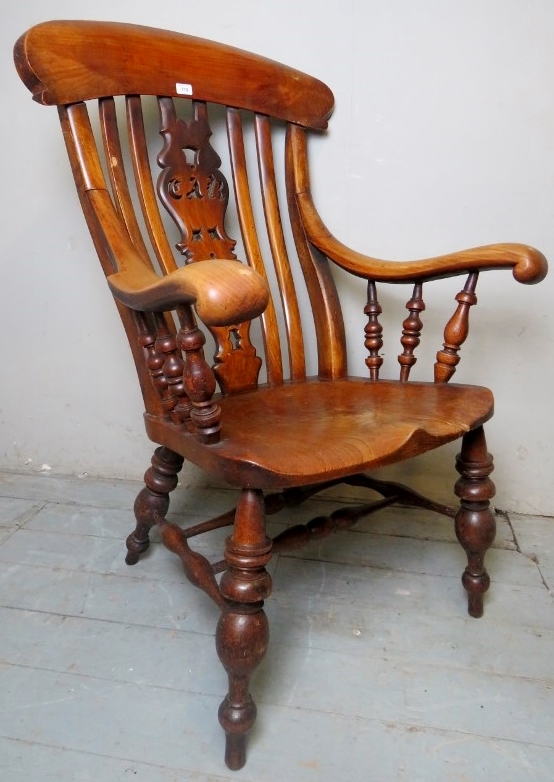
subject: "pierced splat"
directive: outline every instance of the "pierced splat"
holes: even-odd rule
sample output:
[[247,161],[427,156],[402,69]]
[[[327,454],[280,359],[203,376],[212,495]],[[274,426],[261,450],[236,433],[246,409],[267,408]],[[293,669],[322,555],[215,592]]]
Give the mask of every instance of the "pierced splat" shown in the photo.
[[[236,259],[233,249],[236,243],[225,233],[224,222],[229,193],[227,183],[219,168],[221,160],[209,142],[211,134],[205,104],[194,102],[194,118],[188,123],[177,117],[173,99],[161,96],[158,100],[161,120],[161,133],[164,138],[164,146],[158,157],[158,163],[163,170],[158,179],[159,197],[181,232],[181,241],[175,245],[188,262],[215,258]],[[244,323],[231,327],[209,328],[217,344],[214,372],[221,389],[225,393],[256,389],[261,363],[249,339],[249,323]]]
[[435,383],[448,382],[456,370],[456,367],[460,360],[458,353],[469,332],[469,308],[477,303],[477,298],[475,291],[479,274],[478,272],[473,272],[468,275],[466,283],[462,291],[457,294],[456,299],[458,306],[455,312],[445,327],[443,349],[437,353],[437,361],[435,365]]
[[422,321],[420,317],[420,313],[425,310],[425,304],[422,297],[422,283],[416,283],[414,286],[412,297],[406,304],[406,308],[409,312],[408,317],[404,320],[401,341],[403,348],[403,352],[397,357],[400,364],[400,380],[405,383],[409,378],[411,367],[416,363],[417,359],[413,353],[420,343],[420,338],[423,325]]
[[370,373],[371,380],[378,380],[380,368],[383,363],[383,359],[379,353],[383,345],[382,333],[383,329],[378,319],[379,315],[383,312],[377,298],[377,293],[375,281],[369,280],[367,289],[368,291],[367,304],[363,311],[368,317],[368,322],[365,328],[365,346],[369,353],[365,361]]
[[215,258],[235,259],[233,250],[236,242],[227,236],[224,227],[225,212],[227,207],[229,190],[225,177],[219,169],[221,160],[209,142],[211,134],[205,103],[194,102],[194,117],[189,123],[177,117],[173,99],[161,96],[158,100],[161,126],[160,132],[164,139],[164,145],[158,156],[158,163],[162,171],[159,176],[157,186],[160,199],[178,227],[181,234],[181,240],[175,245],[187,262]]
[[210,329],[217,342],[218,349],[214,358],[214,365],[213,370],[221,389],[223,393],[228,394],[256,389],[262,361],[256,354],[255,348],[251,343],[249,333],[249,322],[226,328]]
[[242,340],[239,328],[229,328],[228,332],[230,341],[232,346],[232,350],[237,350],[242,349]]

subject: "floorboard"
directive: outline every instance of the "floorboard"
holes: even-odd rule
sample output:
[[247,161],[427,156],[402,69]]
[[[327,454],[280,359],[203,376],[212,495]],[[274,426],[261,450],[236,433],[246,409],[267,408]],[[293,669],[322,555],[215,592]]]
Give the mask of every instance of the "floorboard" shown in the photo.
[[[271,647],[252,684],[260,713],[250,741],[247,767],[231,774],[222,762],[223,740],[216,713],[227,683],[212,642],[218,612],[208,598],[187,583],[179,561],[154,540],[149,553],[133,568],[123,564],[123,540],[132,527],[132,505],[140,483],[6,472],[0,474],[0,744],[2,780],[19,782],[27,779],[108,782],[131,779],[149,782],[250,780],[254,782],[361,779],[367,782],[521,780],[553,781],[554,775],[554,519],[500,514],[497,539],[487,559],[492,581],[483,620],[468,618],[460,576],[465,561],[449,520],[424,512],[390,507],[351,530],[271,562],[274,591],[266,606],[271,628]],[[175,493],[173,521],[198,522],[200,508],[211,516],[233,507],[234,492],[182,485]],[[291,510],[288,522],[333,512],[337,497],[310,500],[310,511]],[[219,558],[226,530],[211,534],[201,545],[203,553]],[[284,518],[270,518],[272,531],[284,529]]]

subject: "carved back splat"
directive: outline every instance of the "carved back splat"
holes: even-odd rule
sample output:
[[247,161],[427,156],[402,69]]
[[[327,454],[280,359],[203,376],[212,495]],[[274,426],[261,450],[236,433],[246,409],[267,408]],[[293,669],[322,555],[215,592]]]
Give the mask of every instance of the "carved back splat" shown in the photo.
[[158,156],[158,164],[162,170],[159,176],[157,186],[160,199],[178,227],[181,234],[181,240],[175,245],[187,262],[215,258],[237,259],[233,249],[236,242],[227,236],[224,226],[225,213],[228,202],[229,192],[226,180],[220,169],[221,160],[209,142],[212,133],[208,121],[205,103],[193,102],[193,118],[189,123],[177,117],[173,100],[168,97],[159,97],[158,102],[161,122],[160,133],[164,140],[164,146]]
[[[162,170],[158,178],[157,189],[161,201],[179,229],[181,237],[175,246],[187,263],[201,261],[208,258],[237,259],[234,250],[236,243],[225,231],[225,215],[229,198],[228,183],[220,170],[221,159],[210,143],[211,132],[205,103],[193,101],[193,117],[189,122],[177,117],[174,101],[169,97],[158,97],[161,127],[160,132],[165,142],[156,160]],[[209,328],[217,343],[214,373],[223,392],[228,393],[255,389],[262,361],[257,355],[249,339],[250,323],[241,323],[229,327]]]

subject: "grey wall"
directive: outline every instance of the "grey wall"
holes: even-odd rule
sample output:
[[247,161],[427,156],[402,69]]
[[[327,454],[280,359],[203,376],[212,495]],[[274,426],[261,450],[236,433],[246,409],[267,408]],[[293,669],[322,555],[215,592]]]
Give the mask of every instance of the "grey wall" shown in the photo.
[[[0,127],[3,170],[0,192],[2,220],[0,306],[3,340],[0,398],[0,465],[8,468],[110,476],[139,478],[148,463],[152,448],[143,435],[140,399],[126,345],[92,251],[76,199],[55,112],[35,105],[12,69],[11,49],[18,35],[34,23],[50,18],[93,18],[136,22],[201,35],[256,51],[314,74],[328,83],[336,95],[336,111],[327,137],[313,144],[313,184],[317,204],[333,233],[358,250],[391,258],[420,257],[497,241],[523,241],[554,257],[552,214],[554,207],[554,5],[548,0],[397,0],[272,2],[212,0],[208,3],[124,1],[27,2],[0,9],[1,68],[4,91]],[[554,515],[552,394],[554,317],[550,306],[554,276],[534,289],[517,285],[508,273],[494,273],[481,280],[472,333],[456,380],[490,385],[497,397],[496,416],[488,427],[490,447],[496,457],[499,508]],[[352,363],[363,366],[363,290],[340,277],[340,286],[349,298],[347,316]],[[433,456],[406,465],[419,484],[452,475],[451,459]],[[385,346],[387,361],[397,354],[397,332]],[[436,340],[421,352],[431,360],[438,346]],[[449,308],[460,283],[448,288]]]

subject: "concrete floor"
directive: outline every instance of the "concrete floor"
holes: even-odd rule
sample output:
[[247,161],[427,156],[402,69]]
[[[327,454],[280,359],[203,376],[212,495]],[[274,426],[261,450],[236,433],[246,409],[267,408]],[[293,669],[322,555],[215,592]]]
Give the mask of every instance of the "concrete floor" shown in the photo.
[[[223,739],[216,713],[227,684],[214,650],[215,606],[184,579],[179,560],[158,544],[133,568],[125,566],[123,540],[133,525],[131,506],[140,484],[0,472],[0,778],[5,782],[65,780],[104,782],[133,779],[154,782],[225,780],[271,782],[362,780],[366,782],[426,781],[457,782],[554,780],[554,520],[534,517],[500,517],[497,540],[487,559],[492,582],[483,620],[468,618],[460,578],[465,558],[454,537],[450,520],[424,512],[390,508],[317,546],[273,561],[274,593],[267,603],[272,635],[270,649],[252,684],[259,717],[250,739],[248,762],[242,772],[229,772],[223,764]],[[199,520],[233,506],[234,494],[228,490],[177,489],[169,518]],[[336,496],[310,502],[313,516],[336,508]],[[203,543],[203,551],[220,557],[221,531]]]

